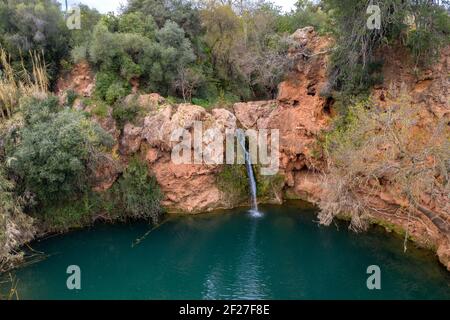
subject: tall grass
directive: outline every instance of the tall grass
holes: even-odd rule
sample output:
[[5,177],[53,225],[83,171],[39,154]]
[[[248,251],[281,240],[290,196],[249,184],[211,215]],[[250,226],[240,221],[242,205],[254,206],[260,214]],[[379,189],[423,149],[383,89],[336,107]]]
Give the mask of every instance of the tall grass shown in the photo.
[[0,48],[0,120],[10,119],[18,107],[20,98],[23,96],[39,96],[46,95],[48,91],[49,83],[46,69],[46,65],[42,55],[35,52],[29,52],[31,59],[31,71],[28,71],[24,65],[23,60],[21,62],[21,67],[19,71],[15,70],[12,65],[9,56],[5,50]]
[[5,280],[1,280],[0,283],[0,301],[3,300],[19,300],[19,297],[17,289],[17,282],[18,282],[15,277],[10,274],[8,278],[5,277]]

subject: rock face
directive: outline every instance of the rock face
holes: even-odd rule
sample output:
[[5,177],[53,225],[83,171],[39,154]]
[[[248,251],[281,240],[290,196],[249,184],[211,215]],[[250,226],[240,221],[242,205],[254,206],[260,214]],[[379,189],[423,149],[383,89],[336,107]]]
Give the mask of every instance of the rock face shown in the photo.
[[318,37],[311,27],[297,30],[291,37],[298,45],[291,49],[289,54],[296,57],[297,62],[293,71],[286,80],[279,85],[279,94],[277,100],[271,101],[240,103],[234,105],[234,112],[242,127],[257,129],[278,129],[280,133],[280,169],[285,178],[287,192],[293,196],[312,201],[318,200],[320,196],[319,180],[313,172],[323,167],[322,161],[314,157],[314,144],[320,131],[328,127],[331,118],[332,108],[332,102],[318,93],[328,86],[326,75],[328,56],[325,54],[331,44],[331,39]]
[[137,103],[141,108],[145,110],[150,111],[154,110],[160,106],[165,104],[166,102],[165,98],[164,98],[160,95],[156,93],[151,93],[149,94],[145,94],[141,95],[137,94],[132,94],[126,97],[124,103],[128,104],[133,103]]
[[[202,123],[204,140],[204,151],[206,155],[208,140],[207,130],[214,127],[223,133],[226,128],[232,129],[236,128],[236,117],[226,109],[215,109],[210,113],[200,106],[188,104],[181,104],[177,106],[173,106],[158,98],[159,107],[154,107],[143,120],[142,126],[137,126],[130,124],[125,125],[121,140],[120,153],[124,156],[130,156],[140,151],[148,165],[149,171],[154,174],[165,196],[163,204],[169,212],[182,212],[191,213],[208,211],[229,206],[224,195],[216,185],[216,176],[220,169],[220,165],[215,165],[187,163],[176,163],[172,157],[172,150],[179,142],[171,135],[178,130],[186,130],[192,137],[196,120]],[[195,148],[191,143],[188,148],[192,155]],[[147,101],[139,96],[138,101]]]
[[144,128],[135,126],[133,124],[127,123],[124,127],[122,137],[120,143],[120,150],[121,154],[128,155],[136,153],[140,148],[142,139],[141,134]]
[[[215,134],[239,127],[247,129],[278,129],[280,134],[280,174],[284,176],[284,192],[286,198],[300,198],[318,204],[323,197],[323,175],[327,170],[323,156],[316,152],[316,144],[321,131],[328,128],[335,112],[326,75],[329,49],[333,44],[330,38],[320,37],[309,27],[297,31],[291,36],[296,44],[289,53],[297,62],[294,69],[279,87],[279,94],[276,100],[234,104],[232,111],[224,109],[214,109],[209,112],[199,106],[188,104],[172,105],[156,94],[141,95],[135,94],[126,98],[124,103],[137,103],[147,113],[138,124],[127,123],[119,137],[108,119],[102,124],[117,136],[121,161],[126,164],[128,158],[137,154],[146,161],[149,171],[154,174],[165,195],[163,204],[169,212],[195,213],[230,207],[227,197],[217,186],[217,176],[222,166],[215,164],[174,163],[172,153],[179,144],[179,138],[171,136],[177,129],[181,129],[193,136],[196,121],[201,121],[205,138],[203,146],[214,139]],[[403,67],[404,59],[393,54],[384,67],[385,83],[373,90],[373,99],[382,106],[390,103],[387,91],[393,89],[402,90],[413,98],[413,102],[423,106],[425,122],[433,118],[448,119],[450,98],[449,89],[450,48],[446,48],[439,63],[419,75],[413,73],[414,68]],[[370,212],[371,218],[383,225],[392,225],[407,231],[420,244],[436,248],[440,260],[450,271],[450,236],[438,228],[428,216],[419,212],[410,220],[407,215],[398,214],[386,215],[381,211],[389,212],[403,206],[405,201],[392,186],[386,186],[385,190],[375,194],[361,191],[361,196],[367,197],[367,202],[382,210]],[[98,190],[106,190],[117,175],[111,168],[102,168],[105,177]],[[434,205],[425,205],[426,210],[449,210],[448,200]],[[196,150],[191,143],[186,147],[191,153]],[[221,156],[213,151],[210,157]],[[217,132],[205,130],[216,128]]]
[[[175,164],[171,156],[171,152],[176,142],[171,141],[171,134],[178,129],[184,129],[193,134],[194,121],[200,121],[204,123],[215,123],[215,117],[207,112],[201,107],[182,103],[177,109],[168,106],[155,115],[146,117],[143,130],[143,135],[147,144],[153,148],[148,151],[146,157],[149,164],[149,168],[155,175],[165,195],[164,205],[170,211],[194,212],[208,211],[227,206],[224,197],[216,185],[216,175],[218,171],[218,166],[201,164]],[[189,151],[193,152],[193,146],[189,145]],[[224,117],[218,117],[222,122]],[[155,156],[155,152],[160,154]]]
[[[388,58],[383,66],[383,74],[384,82],[372,91],[372,99],[382,108],[392,106],[395,96],[405,96],[409,98],[412,105],[419,106],[419,119],[416,127],[436,126],[440,122],[448,124],[450,120],[450,69],[450,45],[441,51],[440,58],[427,69],[423,70],[418,70],[405,48],[399,47],[382,48],[378,54]],[[378,219],[392,223],[408,231],[415,241],[423,245],[436,248],[439,259],[450,271],[450,200],[447,190],[446,194],[433,196],[422,194],[417,205],[418,209],[414,212],[411,222],[407,217],[400,215],[383,216],[373,213]],[[394,184],[379,193],[371,195],[374,203],[378,203],[383,208],[394,208],[402,207],[407,200],[402,198]]]
[[[319,204],[323,195],[322,173],[326,171],[324,160],[314,154],[314,145],[321,130],[328,128],[330,120],[334,112],[332,99],[328,97],[329,87],[326,76],[327,64],[327,49],[331,43],[330,39],[318,37],[310,27],[299,30],[292,36],[297,44],[289,53],[302,59],[297,60],[296,68],[286,81],[280,84],[278,101],[241,103],[234,106],[234,110],[239,123],[245,128],[264,128],[280,130],[280,166],[285,178],[285,194],[287,198],[300,198]],[[448,75],[450,71],[450,46],[443,50],[440,60],[427,70],[417,73],[404,50],[398,48],[388,49],[393,52],[382,52],[383,57],[388,57],[383,69],[384,84],[375,88],[372,94],[373,100],[382,107],[392,105],[393,101],[388,93],[392,91],[411,97],[411,103],[421,106],[421,117],[422,125],[436,122],[436,118],[448,123],[450,116],[450,99]],[[407,230],[410,237],[416,242],[423,246],[436,248],[440,260],[450,271],[450,234],[448,230],[450,208],[448,198],[421,199],[420,209],[410,217],[406,214],[398,214],[398,208],[406,207],[407,200],[403,198],[393,183],[389,185],[379,192],[371,192],[367,190],[361,190],[361,194],[372,207],[380,210],[370,212],[373,222],[386,226],[394,226],[399,230]],[[389,211],[393,214],[381,214]]]
[[448,46],[441,51],[441,54],[437,61],[424,70],[417,69],[409,54],[404,47],[390,47],[380,50],[379,55],[385,57],[389,57],[383,67],[382,71],[384,80],[383,84],[374,89],[372,96],[381,106],[389,105],[391,101],[389,91],[393,91],[399,94],[407,95],[412,99],[412,103],[420,106],[424,113],[424,120],[435,117],[439,119],[450,119],[450,79],[448,75],[450,68],[450,46]]
[[[147,114],[141,125],[126,124],[120,139],[120,152],[123,157],[128,157],[140,151],[148,165],[149,169],[156,177],[165,195],[163,205],[170,211],[201,212],[230,206],[225,196],[217,187],[216,178],[221,166],[213,164],[176,164],[170,156],[177,143],[171,136],[177,129],[183,129],[193,135],[195,121],[201,121],[203,128],[205,144],[212,141],[218,132],[206,130],[214,128],[223,134],[225,130],[240,127],[247,129],[278,129],[280,133],[280,173],[285,176],[286,187],[296,196],[311,200],[318,199],[320,193],[319,182],[313,170],[321,167],[321,161],[313,157],[313,144],[321,130],[328,126],[332,106],[329,100],[318,94],[327,85],[326,74],[327,57],[324,53],[330,44],[330,40],[318,37],[312,28],[305,28],[296,32],[292,39],[299,44],[289,52],[299,58],[294,70],[286,81],[280,85],[280,94],[277,100],[242,103],[234,104],[232,113],[225,109],[214,109],[210,112],[199,106],[189,104],[171,105],[157,94],[139,95],[131,95],[125,99],[125,103],[137,103],[146,110]],[[215,154],[213,150],[209,158],[220,158],[224,154]],[[194,146],[190,145],[189,150],[194,151]]]
[[76,64],[70,72],[64,75],[57,80],[56,90],[56,94],[61,96],[66,91],[70,89],[74,91],[78,95],[82,97],[90,97],[92,94],[95,87],[95,78],[93,73],[87,61],[83,61]]
[[241,125],[242,128],[247,129],[255,129],[267,126],[267,120],[271,114],[277,107],[277,101],[264,101],[254,102],[240,103],[236,103],[233,107],[234,112]]
[[185,212],[189,213],[204,212],[220,208],[227,207],[224,196],[216,186],[216,178],[215,176],[218,171],[218,167],[202,165],[180,164],[175,164],[166,156],[151,164],[150,168],[155,175],[165,195],[165,198],[162,204],[171,212]]
[[113,159],[110,155],[106,154],[100,154],[98,159],[97,164],[94,170],[93,176],[91,178],[94,185],[94,191],[98,192],[102,192],[107,190],[112,187],[112,186],[117,179],[121,171],[121,167],[119,163]]

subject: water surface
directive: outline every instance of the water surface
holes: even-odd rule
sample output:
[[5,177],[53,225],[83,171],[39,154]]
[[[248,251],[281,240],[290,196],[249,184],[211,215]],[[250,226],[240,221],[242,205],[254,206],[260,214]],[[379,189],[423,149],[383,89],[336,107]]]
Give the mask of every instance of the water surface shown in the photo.
[[[375,230],[360,234],[351,233],[344,223],[323,228],[315,222],[315,210],[295,203],[289,203],[282,206],[264,206],[260,209],[265,215],[257,219],[243,209],[204,215],[172,218],[147,236],[137,245],[133,247],[133,243],[150,229],[146,223],[115,225],[97,225],[89,229],[74,232],[33,243],[32,248],[50,255],[43,261],[15,271],[20,299],[450,299],[450,275],[438,262],[433,253],[416,249],[410,244],[407,253],[403,253],[403,240],[392,235]],[[78,265],[81,269],[81,291],[71,291],[66,288],[66,270],[69,265]],[[378,265],[381,269],[381,290],[368,290],[366,283],[368,275],[366,271],[369,265]]]

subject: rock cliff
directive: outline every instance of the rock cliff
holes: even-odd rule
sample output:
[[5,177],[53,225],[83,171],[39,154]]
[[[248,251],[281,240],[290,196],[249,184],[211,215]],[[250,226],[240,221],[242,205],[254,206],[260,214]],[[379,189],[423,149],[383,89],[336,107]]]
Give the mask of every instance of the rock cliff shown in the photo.
[[[176,164],[170,159],[175,144],[170,137],[175,129],[182,128],[193,134],[194,121],[201,121],[205,129],[216,128],[222,133],[227,129],[280,129],[280,173],[284,178],[283,193],[285,198],[300,198],[318,204],[324,195],[323,176],[327,171],[326,160],[322,154],[316,152],[316,143],[322,132],[330,127],[334,114],[334,99],[327,94],[330,90],[327,78],[327,65],[330,51],[333,44],[332,39],[318,36],[310,26],[296,31],[292,36],[294,44],[289,53],[297,63],[279,87],[279,94],[276,100],[238,103],[231,108],[219,108],[208,111],[201,107],[189,104],[173,105],[157,94],[141,95],[135,94],[125,98],[125,103],[136,102],[145,113],[137,122],[125,124],[120,136],[116,134],[119,157],[114,165],[109,159],[99,171],[97,191],[108,189],[120,173],[120,167],[126,166],[130,157],[137,155],[147,162],[149,171],[155,175],[165,195],[163,204],[169,212],[195,213],[234,206],[217,185],[217,176],[223,166],[212,164]],[[439,61],[427,70],[419,71],[406,59],[407,54],[400,48],[386,48],[378,53],[387,57],[383,72],[385,82],[373,89],[372,98],[381,107],[391,104],[389,92],[401,90],[411,98],[413,103],[421,106],[423,123],[449,118],[450,108],[449,74],[450,70],[450,47],[444,50]],[[362,193],[376,210],[371,210],[372,221],[391,229],[408,230],[410,237],[422,245],[435,248],[442,263],[450,270],[450,235],[447,228],[450,221],[448,196],[440,199],[427,199],[425,194],[419,209],[414,212],[412,218],[403,213],[397,213],[405,202],[394,184],[387,184],[383,192]],[[72,76],[78,81],[68,81],[74,84],[73,88],[82,95],[88,95],[92,88],[91,82],[85,80],[91,76],[85,65],[79,67],[82,76]],[[110,116],[97,122],[111,132],[117,132]],[[58,89],[63,92],[64,82],[63,78]],[[440,225],[435,221],[441,219]]]

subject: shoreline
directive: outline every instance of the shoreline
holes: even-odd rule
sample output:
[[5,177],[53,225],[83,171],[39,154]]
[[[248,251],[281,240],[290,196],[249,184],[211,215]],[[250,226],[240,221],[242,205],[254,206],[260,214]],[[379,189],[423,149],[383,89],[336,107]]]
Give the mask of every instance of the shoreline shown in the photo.
[[[99,224],[108,225],[128,225],[136,223],[148,223],[145,219],[133,220],[117,220],[107,219],[101,220],[97,219],[90,224],[56,232],[43,233],[24,245],[25,251],[33,252],[32,244],[36,242],[41,242],[55,237],[67,235],[71,233],[81,231],[92,228]],[[369,227],[364,231],[357,233],[362,234],[373,231],[382,232],[386,236],[394,237],[403,242],[406,231],[401,224],[395,224],[388,220],[378,219],[370,219]],[[243,205],[234,207],[230,209],[217,209],[210,211],[198,213],[168,213],[164,215],[164,219],[158,225],[154,226],[151,230],[158,228],[172,219],[188,217],[192,218],[197,217],[215,216],[225,214],[236,209],[244,210],[247,206]],[[422,239],[409,235],[407,241],[408,246],[413,245],[415,249],[424,250],[434,257],[441,266],[448,271],[445,266],[439,258],[437,251],[438,245],[426,245],[426,238]],[[263,207],[282,207],[286,205],[294,206],[300,209],[311,209],[318,210],[316,204],[300,199],[285,199],[282,204],[264,203],[260,203]],[[2,275],[21,268],[27,265],[27,255],[25,254],[22,261],[13,268],[0,273]],[[350,221],[348,215],[342,214],[337,217],[339,223],[346,223]],[[325,226],[325,228],[330,228],[333,226]],[[350,229],[349,232],[355,232]]]

